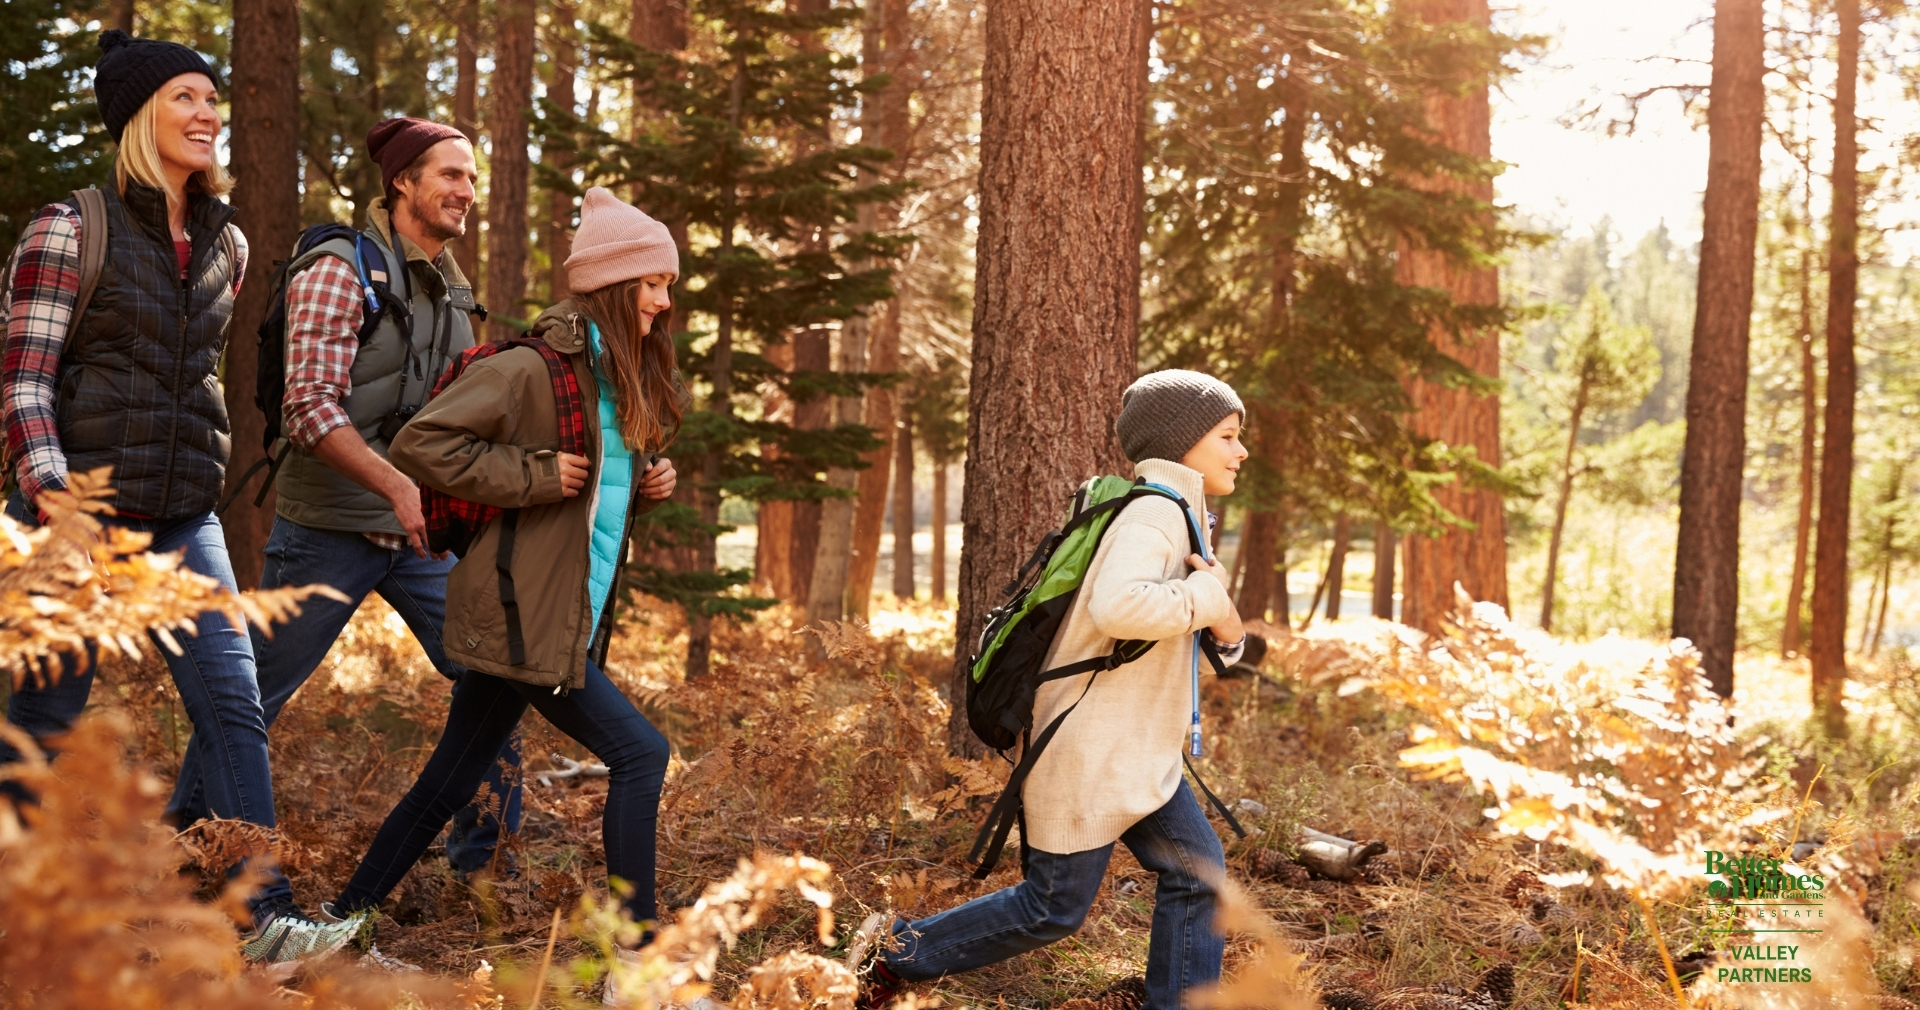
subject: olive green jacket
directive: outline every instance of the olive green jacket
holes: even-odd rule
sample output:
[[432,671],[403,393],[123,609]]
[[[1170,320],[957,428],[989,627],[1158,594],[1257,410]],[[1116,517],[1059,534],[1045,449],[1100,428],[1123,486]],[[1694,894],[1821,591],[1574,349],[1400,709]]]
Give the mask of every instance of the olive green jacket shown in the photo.
[[[614,599],[605,600],[599,627],[593,627],[588,585],[593,481],[576,497],[562,497],[558,466],[559,426],[549,371],[539,352],[518,346],[477,361],[422,409],[394,438],[388,457],[403,474],[458,498],[519,511],[511,568],[524,642],[525,663],[512,665],[496,561],[503,522],[495,519],[482,530],[449,576],[444,641],[448,658],[469,669],[535,685],[574,688],[584,685],[586,659],[603,662],[614,621]],[[587,320],[568,300],[543,312],[530,333],[570,357],[583,399],[588,460],[600,459],[598,391],[587,354]],[[634,519],[661,504],[641,496],[637,466],[619,565],[624,567]],[[618,595],[618,578],[609,596]]]

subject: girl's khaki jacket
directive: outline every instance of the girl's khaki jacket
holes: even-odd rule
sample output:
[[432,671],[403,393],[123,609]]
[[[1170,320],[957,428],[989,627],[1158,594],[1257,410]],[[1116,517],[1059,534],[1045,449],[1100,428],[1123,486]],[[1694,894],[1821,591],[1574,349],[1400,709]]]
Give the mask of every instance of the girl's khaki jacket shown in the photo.
[[[413,479],[462,499],[520,511],[511,566],[524,643],[526,663],[511,665],[497,562],[503,519],[488,524],[449,575],[444,643],[448,659],[470,669],[534,685],[573,688],[583,687],[587,658],[603,663],[612,629],[615,599],[604,601],[599,627],[592,627],[589,575],[590,534],[601,450],[597,384],[587,354],[587,319],[569,299],[549,309],[536,319],[530,334],[570,357],[583,399],[587,455],[595,468],[579,495],[563,498],[556,456],[559,449],[558,410],[547,365],[536,350],[517,346],[476,362],[430,402],[397,435],[390,448],[390,462]],[[619,565],[624,568],[634,520],[660,504],[639,494],[645,453],[637,449]],[[615,578],[609,597],[617,596],[620,579]]]

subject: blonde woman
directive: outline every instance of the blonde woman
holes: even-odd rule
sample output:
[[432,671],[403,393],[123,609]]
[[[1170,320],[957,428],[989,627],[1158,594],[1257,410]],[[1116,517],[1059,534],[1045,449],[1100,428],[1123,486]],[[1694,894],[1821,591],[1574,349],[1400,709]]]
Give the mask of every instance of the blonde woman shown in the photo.
[[[8,502],[9,515],[32,524],[37,494],[66,487],[67,474],[111,466],[117,525],[153,534],[152,550],[181,553],[185,565],[234,589],[235,582],[215,506],[228,462],[229,427],[217,371],[248,250],[222,197],[232,186],[214,151],[220,123],[218,74],[204,58],[186,47],[108,31],[102,35],[94,82],[104,123],[118,146],[113,183],[104,190],[105,219],[84,219],[75,202],[50,204],[36,214],[14,252],[7,320],[7,347],[0,381],[8,443],[20,488]],[[179,655],[163,650],[194,729],[196,756],[212,814],[272,827],[275,816],[265,728],[250,641],[222,616],[209,615]],[[275,872],[252,902],[256,927],[242,951],[256,962],[294,960],[339,948],[359,924],[320,924],[298,912],[286,879]],[[7,720],[40,740],[66,732],[88,702],[91,672],[25,685],[9,698]],[[87,304],[79,304],[82,229],[104,227],[106,262]],[[19,757],[0,740],[0,764]]]

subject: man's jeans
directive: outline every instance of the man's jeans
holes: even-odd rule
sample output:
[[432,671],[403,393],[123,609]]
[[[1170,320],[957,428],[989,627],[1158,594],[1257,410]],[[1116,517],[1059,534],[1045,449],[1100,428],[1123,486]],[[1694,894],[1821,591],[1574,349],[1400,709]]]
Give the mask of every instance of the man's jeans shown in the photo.
[[[270,827],[276,825],[265,721],[255,674],[255,658],[249,639],[221,613],[207,613],[197,620],[198,634],[173,636],[185,652],[177,656],[154,639],[154,647],[167,663],[194,731],[183,764],[206,786],[208,813]],[[149,550],[156,553],[182,552],[185,568],[214,579],[231,592],[236,586],[220,522],[211,512],[179,520],[157,521],[101,517],[107,524],[153,534]],[[86,707],[94,677],[91,662],[86,673],[66,675],[51,685],[24,684],[9,698],[7,720],[39,740],[66,732]],[[292,896],[287,879],[276,871],[251,902],[257,911]],[[28,525],[36,523],[17,492],[7,504],[8,514]],[[18,751],[0,739],[0,763],[19,761]]]
[[[267,545],[261,583],[263,588],[326,583],[349,598],[347,603],[316,597],[303,601],[301,614],[266,638],[255,628],[251,644],[258,659],[260,693],[267,727],[273,724],[285,704],[318,667],[362,601],[375,591],[404,619],[435,669],[453,681],[465,671],[446,658],[442,637],[446,607],[446,580],[455,560],[422,559],[410,548],[391,552],[372,543],[363,534],[311,528],[277,517]],[[485,779],[499,814],[470,804],[454,816],[446,847],[449,863],[460,872],[473,872],[489,862],[498,843],[503,820],[508,831],[518,831],[522,810],[519,738],[517,730],[501,749]],[[168,809],[185,824],[206,815],[198,790],[201,780],[191,761],[184,766]]]
[[[907,982],[927,981],[976,969],[1053,943],[1076,933],[1095,900],[1113,850],[1111,843],[1096,849],[1062,856],[1029,848],[1025,881],[925,919],[894,924],[894,935],[901,948],[886,955],[886,965]],[[1184,779],[1173,797],[1161,808],[1120,836],[1142,866],[1158,875],[1146,974],[1149,1010],[1179,1010],[1184,992],[1219,981],[1225,942],[1213,926],[1218,887],[1224,879],[1224,851]]]

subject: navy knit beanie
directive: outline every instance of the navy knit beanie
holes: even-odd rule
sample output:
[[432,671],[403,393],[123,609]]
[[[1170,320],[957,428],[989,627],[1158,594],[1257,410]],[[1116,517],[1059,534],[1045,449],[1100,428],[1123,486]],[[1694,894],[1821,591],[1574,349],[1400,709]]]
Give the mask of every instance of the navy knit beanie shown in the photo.
[[1232,388],[1220,380],[1196,371],[1169,369],[1142,376],[1125,391],[1115,427],[1124,455],[1132,462],[1155,458],[1178,462],[1216,425],[1237,412],[1244,420],[1245,406]]
[[118,145],[126,125],[152,95],[174,77],[187,73],[204,73],[217,89],[221,84],[218,74],[208,61],[190,48],[174,43],[133,37],[116,29],[103,32],[97,43],[102,54],[95,66],[95,90],[102,118],[114,142]]

